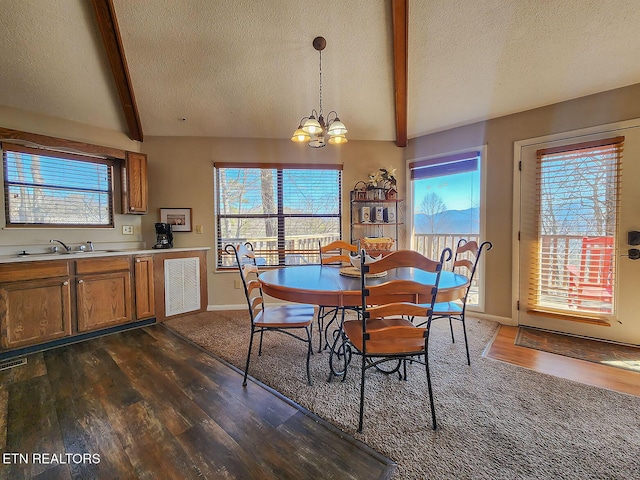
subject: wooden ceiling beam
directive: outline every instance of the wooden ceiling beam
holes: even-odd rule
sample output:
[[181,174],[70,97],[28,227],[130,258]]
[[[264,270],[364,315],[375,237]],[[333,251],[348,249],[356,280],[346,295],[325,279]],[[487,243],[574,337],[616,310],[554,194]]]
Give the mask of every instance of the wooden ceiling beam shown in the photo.
[[393,45],[394,65],[395,120],[396,126],[396,145],[399,147],[407,147],[408,96],[408,0],[392,0]]
[[143,134],[140,119],[135,100],[133,88],[130,77],[112,0],[92,0],[103,42],[111,68],[129,132],[129,138],[143,142]]

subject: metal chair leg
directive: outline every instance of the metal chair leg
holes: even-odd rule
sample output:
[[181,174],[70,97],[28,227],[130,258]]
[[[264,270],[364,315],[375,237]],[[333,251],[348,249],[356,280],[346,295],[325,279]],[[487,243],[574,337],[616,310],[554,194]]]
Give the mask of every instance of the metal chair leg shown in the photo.
[[260,332],[260,336],[259,349],[258,355],[260,356],[262,351],[263,337],[264,330],[263,328]]
[[448,316],[450,328],[452,340],[452,343],[455,343],[454,333],[452,323],[452,318],[450,315]]
[[312,353],[313,348],[312,347],[312,338],[313,324],[312,324],[305,328],[307,334],[308,342],[308,349],[307,354],[306,367],[309,387],[313,385],[311,378],[310,369],[310,357]]
[[362,434],[363,424],[363,413],[364,403],[365,381],[365,364],[366,360],[365,355],[362,355],[361,385],[360,392],[360,404],[359,419],[358,432]]
[[430,405],[432,417],[433,430],[436,430],[437,426],[436,421],[435,407],[433,395],[432,386],[429,367],[428,354],[428,337],[425,341],[425,364],[427,380],[429,397],[430,401]]
[[461,318],[465,343],[466,352],[468,363],[469,367],[470,365],[470,358],[469,349],[468,345],[466,328],[465,317],[463,314],[460,318]]
[[250,339],[249,347],[247,357],[244,374],[243,384],[241,385],[246,386],[247,384],[247,378],[250,361],[250,357],[252,348],[254,333],[254,329],[252,328]]

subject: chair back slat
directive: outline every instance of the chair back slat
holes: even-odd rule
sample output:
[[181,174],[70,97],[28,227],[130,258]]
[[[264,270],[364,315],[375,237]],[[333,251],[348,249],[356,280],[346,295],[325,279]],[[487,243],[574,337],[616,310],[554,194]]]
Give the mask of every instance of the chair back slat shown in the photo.
[[342,240],[337,240],[323,246],[318,241],[319,248],[320,264],[323,265],[348,263],[350,262],[348,253],[344,253],[345,251],[354,253],[358,251],[358,247]]
[[[442,268],[442,263],[429,259],[416,251],[408,250],[400,250],[391,253],[384,257],[368,264],[368,273],[374,274],[399,268],[416,268],[428,272],[437,272]],[[362,255],[364,258],[364,250]]]
[[424,339],[426,330],[425,328],[410,326],[392,325],[376,330],[368,330],[368,341],[393,340]]
[[375,298],[383,295],[406,294],[410,294],[415,295],[420,294],[424,294],[427,290],[424,285],[415,281],[402,279],[398,279],[390,281],[377,285],[370,285],[368,288],[369,294],[368,292],[369,297]]
[[259,281],[257,280],[252,280],[248,282],[247,283],[247,289],[249,294],[253,294],[251,293],[256,289],[260,289],[261,287],[261,285]]
[[263,309],[264,301],[263,303],[263,298],[260,296],[256,296],[252,298],[251,303],[251,308],[254,314],[258,312],[259,310]]
[[430,309],[425,304],[417,304],[409,302],[394,302],[396,303],[391,303],[369,307],[367,311],[370,317],[377,318],[396,316],[410,316],[427,317],[430,313]]
[[466,269],[469,273],[472,272],[475,264],[475,261],[474,261],[467,259],[458,259],[454,261],[454,268],[456,268],[461,267]]

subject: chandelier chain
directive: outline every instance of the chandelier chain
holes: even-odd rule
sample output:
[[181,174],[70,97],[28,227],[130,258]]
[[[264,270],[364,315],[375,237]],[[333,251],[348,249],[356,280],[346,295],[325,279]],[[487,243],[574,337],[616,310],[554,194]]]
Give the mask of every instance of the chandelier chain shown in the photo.
[[321,116],[323,112],[322,107],[322,50],[320,50],[319,53],[320,60],[319,61],[319,111],[320,109],[319,114]]

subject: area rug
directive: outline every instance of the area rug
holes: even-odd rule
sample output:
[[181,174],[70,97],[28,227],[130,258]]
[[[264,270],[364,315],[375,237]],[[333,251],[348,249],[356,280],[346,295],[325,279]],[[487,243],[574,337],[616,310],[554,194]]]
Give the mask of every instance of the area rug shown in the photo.
[[[262,356],[252,355],[251,375],[398,463],[393,479],[413,480],[434,479],[640,479],[640,398],[573,382],[482,357],[482,352],[495,334],[498,324],[469,317],[467,324],[471,362],[468,367],[459,323],[454,324],[457,342],[452,344],[447,321],[435,321],[430,339],[430,357],[438,426],[437,431],[432,431],[424,367],[415,363],[408,366],[408,381],[400,381],[397,376],[370,372],[367,376],[364,428],[363,434],[357,433],[359,382],[357,362],[352,363],[345,381],[328,381],[328,353],[315,353],[311,358],[312,387],[306,384],[304,344],[279,333],[265,334]],[[246,312],[207,312],[164,322],[168,327],[234,365],[243,368],[249,338],[249,320]]]
[[640,372],[640,348],[602,341],[598,341],[579,337],[555,333],[535,328],[519,327],[515,341],[516,345],[535,349],[574,358]]

